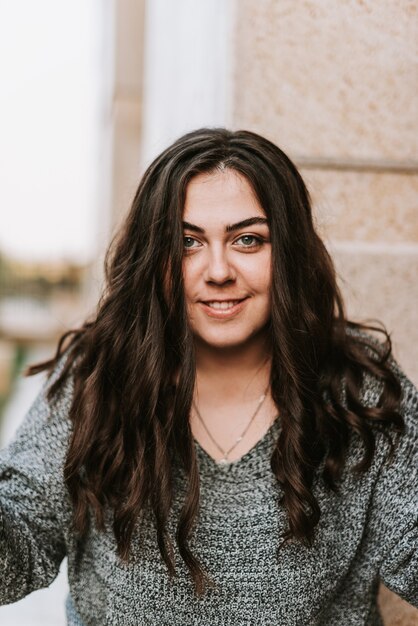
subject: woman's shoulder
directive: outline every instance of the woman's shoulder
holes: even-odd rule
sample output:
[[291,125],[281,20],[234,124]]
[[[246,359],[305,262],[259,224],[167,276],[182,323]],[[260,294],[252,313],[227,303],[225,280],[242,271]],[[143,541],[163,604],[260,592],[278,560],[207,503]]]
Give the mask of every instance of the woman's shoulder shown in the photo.
[[[377,338],[375,334],[356,327],[348,327],[347,333],[361,349],[374,361],[385,365],[383,377],[366,368],[363,371],[358,400],[363,407],[371,410],[385,406],[386,410],[386,415],[398,413],[404,425],[403,429],[398,435],[398,430],[393,426],[396,419],[386,423],[382,426],[376,423],[377,428],[373,429],[375,434],[375,445],[374,464],[381,467],[386,464],[386,459],[391,459],[394,467],[399,466],[398,471],[408,472],[408,468],[418,465],[418,390],[398,362],[393,353],[388,351],[389,344]],[[353,433],[353,451],[357,461],[363,456],[364,448],[360,437]],[[392,450],[391,441],[395,444],[393,455],[389,454]],[[373,422],[373,418],[368,418],[370,426]],[[346,396],[343,403],[346,407]],[[345,386],[343,381],[343,396]]]
[[70,507],[64,482],[64,470],[72,428],[69,416],[73,394],[73,384],[71,376],[65,379],[60,392],[50,399],[47,392],[63,370],[64,362],[61,358],[49,378],[44,381],[38,395],[26,414],[10,443],[0,451],[0,501],[10,503],[10,509],[16,512],[17,508],[27,506],[40,517],[45,516],[45,511],[54,502],[54,514],[58,512],[69,514]]
[[[366,354],[373,359],[378,361],[383,358],[387,364],[390,372],[400,384],[401,392],[401,401],[400,410],[408,414],[412,413],[412,417],[417,418],[416,414],[418,398],[418,391],[416,387],[405,372],[391,350],[387,357],[388,350],[388,344],[369,332],[356,328],[348,327],[347,334],[360,345]],[[376,406],[380,400],[383,390],[383,380],[370,372],[365,372],[361,389],[362,399],[366,406]]]

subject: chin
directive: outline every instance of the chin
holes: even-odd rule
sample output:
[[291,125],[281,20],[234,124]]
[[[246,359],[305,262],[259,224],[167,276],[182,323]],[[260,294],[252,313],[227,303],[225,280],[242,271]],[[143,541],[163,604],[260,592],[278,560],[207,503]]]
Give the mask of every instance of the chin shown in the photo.
[[215,336],[195,334],[195,339],[197,344],[200,344],[213,349],[223,350],[244,348],[250,346],[255,340],[258,341],[261,339],[261,333],[255,332],[257,333],[233,335],[230,333],[224,335],[220,333]]

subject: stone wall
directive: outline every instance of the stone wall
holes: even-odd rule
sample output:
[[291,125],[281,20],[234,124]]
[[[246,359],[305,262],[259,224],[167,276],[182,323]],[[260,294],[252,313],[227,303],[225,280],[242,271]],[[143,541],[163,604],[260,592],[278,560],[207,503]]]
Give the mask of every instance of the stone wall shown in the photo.
[[239,0],[235,37],[233,125],[254,130],[269,137],[299,163],[312,195],[319,227],[334,255],[350,314],[354,318],[380,318],[392,333],[397,357],[414,382],[418,384],[418,361],[414,347],[418,340],[418,326],[414,324],[418,298],[418,103],[418,3],[406,0],[393,1],[351,0],[339,3],[328,0],[259,0]]
[[[417,2],[408,0],[347,0],[338,3],[331,0],[239,0],[234,38],[233,127],[253,130],[266,136],[283,148],[299,165],[312,195],[318,226],[334,257],[349,315],[354,319],[379,318],[392,334],[396,356],[413,381],[418,384],[418,326],[415,321],[418,302],[418,9]],[[380,601],[387,626],[418,624],[418,612],[382,586]]]

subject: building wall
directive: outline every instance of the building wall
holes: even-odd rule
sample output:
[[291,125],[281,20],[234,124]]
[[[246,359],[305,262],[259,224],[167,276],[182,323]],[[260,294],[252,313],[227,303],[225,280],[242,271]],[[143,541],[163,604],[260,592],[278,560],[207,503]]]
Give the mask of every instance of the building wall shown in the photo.
[[[298,163],[311,193],[318,227],[334,257],[349,316],[354,319],[379,318],[392,333],[396,356],[412,379],[418,384],[418,326],[415,321],[418,299],[418,41],[417,2],[408,0],[391,1],[353,0],[337,3],[332,0],[259,0],[240,0],[234,35],[233,126],[259,132],[278,144]],[[418,624],[418,612],[382,587],[380,599],[386,625]]]
[[109,20],[111,31],[109,38],[109,45],[113,45],[112,75],[109,90],[109,117],[111,152],[111,224],[110,228],[112,232],[120,223],[130,206],[140,178],[140,168],[139,161],[141,138],[143,131],[143,82],[145,0],[109,0]]
[[260,0],[240,0],[235,36],[233,125],[265,134],[286,151],[299,164],[312,196],[319,228],[333,253],[350,316],[357,319],[380,318],[393,334],[396,355],[411,378],[418,384],[418,363],[414,344],[418,342],[418,326],[414,323],[418,297],[418,111],[418,39],[417,2],[407,0],[393,1],[351,0],[338,4],[330,0]]

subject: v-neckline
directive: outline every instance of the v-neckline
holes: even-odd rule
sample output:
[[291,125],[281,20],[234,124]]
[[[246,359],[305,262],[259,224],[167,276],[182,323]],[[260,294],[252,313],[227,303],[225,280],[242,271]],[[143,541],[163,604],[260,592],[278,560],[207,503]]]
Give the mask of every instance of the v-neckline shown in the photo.
[[265,447],[273,437],[275,431],[279,429],[280,419],[278,414],[268,429],[252,447],[238,459],[224,465],[220,463],[205,450],[198,441],[194,438],[194,443],[200,459],[204,461],[206,466],[209,466],[213,469],[218,470],[221,474],[233,472],[241,467],[245,466],[253,457],[257,456],[259,449]]

